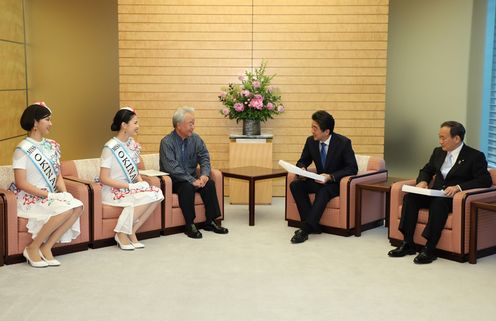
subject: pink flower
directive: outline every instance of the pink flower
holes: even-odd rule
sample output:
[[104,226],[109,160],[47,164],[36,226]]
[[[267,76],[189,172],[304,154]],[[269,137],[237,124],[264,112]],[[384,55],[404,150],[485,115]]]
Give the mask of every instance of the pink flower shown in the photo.
[[256,109],[261,110],[263,107],[263,96],[260,95],[260,94],[256,94],[251,100],[249,106]]
[[245,97],[247,97],[251,95],[251,92],[248,90],[243,90],[242,92],[241,90],[241,95]]
[[225,91],[221,91],[223,92],[220,92],[219,97],[224,98],[225,98],[227,94]]
[[273,86],[271,85],[267,87],[267,90],[270,94],[273,90]]
[[260,82],[256,80],[252,82],[253,87],[256,88],[260,88],[261,86]]
[[242,75],[241,75],[237,78],[242,82],[246,81],[246,76]]
[[268,103],[266,106],[267,109],[269,110],[273,110],[274,109],[274,105],[272,103]]
[[285,109],[283,105],[279,105],[277,108],[277,112],[281,113],[284,112]]
[[235,103],[233,107],[234,107],[235,111],[240,112],[241,112],[245,109],[244,108],[243,104],[239,103]]
[[222,110],[222,114],[225,116],[227,116],[229,113],[229,109],[227,108],[223,108]]

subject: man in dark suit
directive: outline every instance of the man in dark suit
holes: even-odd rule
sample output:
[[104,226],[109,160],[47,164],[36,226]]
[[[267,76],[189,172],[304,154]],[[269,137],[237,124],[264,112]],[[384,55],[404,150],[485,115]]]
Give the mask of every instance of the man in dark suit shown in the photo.
[[443,190],[448,197],[433,197],[410,193],[405,195],[403,202],[402,211],[399,229],[404,234],[404,241],[401,246],[388,252],[389,257],[402,257],[406,255],[416,254],[413,238],[420,208],[429,208],[429,214],[428,221],[422,235],[427,241],[426,245],[414,259],[415,264],[428,264],[436,259],[435,250],[450,212],[452,212],[453,196],[460,191],[476,188],[490,187],[493,182],[487,168],[487,162],[483,153],[464,144],[465,129],[462,124],[454,121],[447,121],[442,123],[439,132],[439,142],[441,146],[434,149],[429,161],[420,171],[417,180],[417,187],[428,188],[429,184],[434,177],[432,189]]
[[[309,179],[299,178],[293,181],[290,185],[291,192],[297,205],[302,224],[291,239],[291,243],[301,243],[307,240],[310,233],[321,233],[319,221],[328,202],[333,198],[339,195],[339,183],[342,177],[356,174],[358,170],[357,163],[350,139],[334,132],[334,126],[335,122],[332,116],[325,111],[317,111],[312,116],[312,136],[308,137],[304,146],[301,156],[296,165],[301,168],[305,169],[313,162],[315,165],[317,173],[325,177],[325,182]],[[315,193],[315,199],[312,205],[309,198],[309,193]]]

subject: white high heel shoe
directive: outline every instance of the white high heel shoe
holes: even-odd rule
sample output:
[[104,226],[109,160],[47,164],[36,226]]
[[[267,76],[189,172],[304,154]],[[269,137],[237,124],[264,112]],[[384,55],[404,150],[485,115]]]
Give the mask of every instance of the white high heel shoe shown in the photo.
[[145,245],[144,244],[140,242],[138,242],[132,243],[134,242],[130,243],[133,245],[135,249],[141,249],[145,248]]
[[133,242],[130,237],[130,235],[127,235],[129,240],[136,250],[137,249],[141,249],[145,248],[145,245],[142,243],[138,241],[137,242]]
[[43,261],[45,261],[48,265],[49,266],[60,266],[61,264],[61,262],[55,259],[50,260],[46,259],[41,251],[42,250],[39,250],[39,254]]
[[34,261],[30,258],[26,248],[25,248],[23,252],[23,255],[26,259],[29,265],[33,266],[31,267],[40,268],[47,267],[48,265],[48,263],[42,260],[40,261]]
[[114,237],[114,238],[119,248],[123,250],[133,250],[136,248],[131,244],[121,244],[121,243],[116,233]]

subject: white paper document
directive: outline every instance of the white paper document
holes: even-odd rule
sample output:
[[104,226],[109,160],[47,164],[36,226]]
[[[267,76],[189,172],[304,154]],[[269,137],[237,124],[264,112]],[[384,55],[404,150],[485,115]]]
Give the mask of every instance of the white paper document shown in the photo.
[[147,170],[141,170],[138,172],[142,175],[149,176],[166,176],[170,174],[156,170],[149,169]]
[[424,188],[420,188],[415,186],[407,185],[403,185],[402,187],[402,191],[405,192],[413,193],[418,194],[430,196],[441,197],[450,197],[445,194],[443,190],[437,190]]
[[317,173],[307,171],[300,168],[285,161],[281,160],[279,160],[279,165],[283,168],[289,172],[302,176],[314,179],[323,182],[325,181],[325,177],[323,175],[315,174]]

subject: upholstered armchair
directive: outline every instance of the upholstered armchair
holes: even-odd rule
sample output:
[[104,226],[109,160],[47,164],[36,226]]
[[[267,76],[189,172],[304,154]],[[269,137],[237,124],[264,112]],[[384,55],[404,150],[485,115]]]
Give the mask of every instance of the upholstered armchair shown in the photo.
[[[172,192],[172,179],[168,176],[162,176],[163,184],[166,187],[163,189],[165,197],[165,212],[164,233],[165,235],[183,232],[185,223],[182,212],[180,208],[177,194]],[[218,219],[223,221],[224,215],[223,184],[222,183],[222,173],[218,170],[212,168],[210,177],[215,183],[219,205],[221,210],[221,217]],[[196,216],[195,223],[199,223],[199,227],[206,221],[205,210],[200,194],[196,193],[195,198],[195,208]],[[148,169],[159,170],[159,153],[151,154],[142,155],[144,169]]]
[[[493,187],[489,188],[473,189],[460,192],[453,197],[453,212],[449,214],[448,218],[437,246],[438,255],[450,259],[461,262],[467,261],[469,250],[470,220],[470,204],[475,201],[492,202],[496,202],[496,169],[489,170],[493,183]],[[406,193],[402,191],[402,185],[415,185],[416,181],[413,179],[394,183],[391,188],[391,200],[389,228],[389,237],[390,243],[394,246],[399,246],[403,240],[403,234],[399,231],[399,227],[403,198]],[[494,253],[496,247],[496,216],[486,212],[480,211],[479,217],[478,236],[478,245],[477,249],[480,256],[484,256],[484,253]],[[425,245],[426,241],[421,235],[428,220],[428,209],[420,209],[414,237],[414,242],[419,247]]]
[[[373,183],[387,181],[387,173],[384,160],[377,157],[361,155],[356,155],[358,166],[358,174],[342,178],[340,182],[340,195],[332,199],[328,204],[320,220],[322,231],[339,235],[348,236],[353,233],[355,225],[355,185],[361,183]],[[385,209],[385,200],[383,194],[370,191],[363,191],[362,196],[362,231],[379,226],[383,224]],[[295,201],[290,190],[290,184],[295,178],[295,174],[288,173],[286,192],[286,220],[289,226],[300,227],[300,218]],[[313,202],[315,194],[311,194],[309,199]]]
[[[101,191],[101,185],[95,181],[99,177],[100,167],[100,158],[94,158],[92,159],[87,159],[63,161],[61,165],[62,174],[65,179],[78,184],[84,187],[90,201],[90,207],[89,211],[90,217],[90,247],[95,248],[116,244],[113,237],[115,233],[113,230],[116,224],[122,208],[102,204]],[[162,228],[162,215],[161,206],[158,206],[156,210],[142,226],[138,231],[137,235],[140,239],[160,236]],[[160,187],[158,180],[148,182],[155,186]]]
[[[23,218],[17,217],[17,205],[14,193],[8,190],[11,183],[14,182],[14,174],[11,166],[0,166],[0,195],[3,199],[5,243],[5,247],[2,253],[5,259],[5,263],[9,264],[21,262],[25,260],[22,254],[25,247],[31,242],[32,238],[26,227],[28,220]],[[89,234],[89,211],[90,205],[87,192],[84,187],[67,180],[64,180],[67,190],[76,198],[82,201],[84,205],[83,213],[80,218],[80,225],[81,233],[76,239],[69,243],[57,243],[52,251],[56,255],[85,250],[88,250]]]

